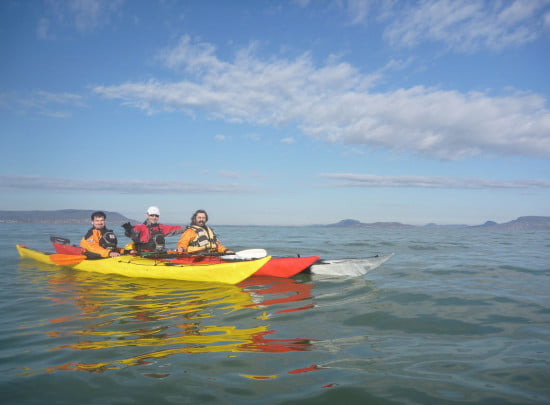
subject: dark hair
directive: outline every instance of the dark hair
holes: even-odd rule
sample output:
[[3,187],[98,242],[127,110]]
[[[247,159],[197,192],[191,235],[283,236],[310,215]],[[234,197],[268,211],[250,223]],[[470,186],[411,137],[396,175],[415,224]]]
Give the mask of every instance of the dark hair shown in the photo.
[[106,214],[104,212],[100,211],[96,211],[91,214],[91,220],[93,221],[95,217],[102,218],[106,219]]
[[206,211],[204,210],[198,210],[192,215],[191,220],[191,224],[194,224],[196,219],[196,216],[200,213],[201,213],[205,214],[206,218],[206,221],[208,221],[208,215]]

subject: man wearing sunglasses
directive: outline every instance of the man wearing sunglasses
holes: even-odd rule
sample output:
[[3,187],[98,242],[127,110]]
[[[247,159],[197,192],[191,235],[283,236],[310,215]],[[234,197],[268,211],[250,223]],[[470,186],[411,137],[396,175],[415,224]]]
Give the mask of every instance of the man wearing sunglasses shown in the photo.
[[178,225],[169,225],[159,224],[160,211],[157,206],[152,206],[147,209],[146,215],[146,219],[143,223],[132,226],[129,222],[122,225],[125,230],[125,235],[134,241],[135,247],[138,252],[163,252],[165,249],[165,237],[181,234],[183,231],[183,227]]

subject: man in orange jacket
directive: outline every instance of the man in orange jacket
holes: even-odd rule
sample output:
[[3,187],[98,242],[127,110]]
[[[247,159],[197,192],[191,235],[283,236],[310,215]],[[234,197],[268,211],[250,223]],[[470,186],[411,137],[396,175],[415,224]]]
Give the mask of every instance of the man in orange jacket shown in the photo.
[[217,239],[216,235],[212,229],[206,225],[208,218],[208,214],[203,210],[198,210],[193,215],[191,219],[191,223],[187,228],[180,238],[177,244],[177,252],[184,252],[192,253],[203,252],[212,252],[228,254],[234,253],[233,251],[229,250]]
[[97,211],[91,214],[91,219],[92,227],[81,240],[80,245],[84,250],[84,254],[91,258],[103,258],[119,256],[123,251],[123,249],[117,249],[117,238],[113,231],[106,228],[106,214],[101,211]]

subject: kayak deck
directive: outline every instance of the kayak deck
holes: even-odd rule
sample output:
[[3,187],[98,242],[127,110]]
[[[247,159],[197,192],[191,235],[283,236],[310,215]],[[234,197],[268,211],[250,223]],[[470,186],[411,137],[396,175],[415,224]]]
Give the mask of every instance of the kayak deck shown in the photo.
[[[215,282],[231,284],[236,284],[249,277],[270,260],[270,256],[256,260],[210,264],[177,264],[145,258],[130,256],[121,256],[96,260],[86,260],[66,266],[79,270],[108,274],[115,274],[130,277],[183,280],[188,281]],[[22,245],[16,245],[17,249],[21,257],[48,264],[55,264],[51,259],[49,254],[30,249]]]

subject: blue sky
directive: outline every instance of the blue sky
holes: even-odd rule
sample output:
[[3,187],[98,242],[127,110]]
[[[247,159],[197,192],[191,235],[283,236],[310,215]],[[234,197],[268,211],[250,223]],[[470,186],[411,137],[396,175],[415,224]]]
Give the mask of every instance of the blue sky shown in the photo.
[[349,217],[363,222],[396,221],[411,224],[479,224],[489,220],[504,222],[526,215],[550,215],[550,0],[503,1],[451,0],[401,1],[338,0],[252,1],[6,0],[0,3],[0,134],[3,146],[0,164],[0,210],[105,209],[141,220],[148,205],[159,205],[162,223],[185,223],[197,208],[208,210],[211,224],[304,225],[336,222]]

